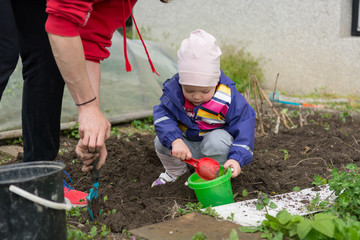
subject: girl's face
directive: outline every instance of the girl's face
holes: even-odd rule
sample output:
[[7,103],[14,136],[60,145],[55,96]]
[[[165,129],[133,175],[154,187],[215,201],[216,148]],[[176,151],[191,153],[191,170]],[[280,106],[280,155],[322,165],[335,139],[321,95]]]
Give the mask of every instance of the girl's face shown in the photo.
[[196,106],[198,106],[203,103],[208,102],[213,96],[215,92],[215,86],[211,87],[189,86],[191,85],[182,85],[182,90],[185,98],[190,102]]

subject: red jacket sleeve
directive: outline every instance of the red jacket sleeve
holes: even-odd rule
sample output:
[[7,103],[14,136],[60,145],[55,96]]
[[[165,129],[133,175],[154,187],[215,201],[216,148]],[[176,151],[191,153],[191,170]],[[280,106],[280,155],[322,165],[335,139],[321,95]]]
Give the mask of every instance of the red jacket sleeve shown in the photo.
[[60,0],[47,0],[47,4],[46,11],[48,14],[48,18],[45,27],[46,31],[53,34],[57,35],[66,36],[78,36],[79,34],[78,29],[82,26],[86,24],[92,10],[92,4],[97,1],[87,0]]
[[112,42],[111,41],[114,31],[118,28],[122,27],[126,20],[130,15],[130,13],[137,0],[48,0],[46,11],[48,14],[48,18],[45,27],[47,32],[57,35],[71,37],[80,35],[83,45],[86,59],[97,62],[101,61],[107,58],[110,54],[107,48],[111,46]]

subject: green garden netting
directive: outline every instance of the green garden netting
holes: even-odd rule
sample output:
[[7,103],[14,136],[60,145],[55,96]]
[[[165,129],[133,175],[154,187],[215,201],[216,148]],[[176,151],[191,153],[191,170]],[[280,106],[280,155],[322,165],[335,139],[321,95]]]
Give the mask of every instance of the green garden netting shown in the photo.
[[[153,63],[159,76],[152,72],[143,46],[140,40],[127,39],[127,47],[129,60],[132,67],[132,72],[126,72],[123,48],[123,37],[116,31],[113,37],[113,43],[109,50],[111,54],[109,58],[101,63],[102,77],[101,81],[100,98],[101,109],[105,116],[110,118],[124,114],[134,113],[146,111],[151,111],[154,105],[158,104],[162,91],[162,85],[164,81],[174,75],[177,70],[177,65],[174,59],[174,50],[161,47],[157,43],[150,41],[145,42]],[[23,84],[21,63],[20,61],[11,77],[3,95],[0,105],[0,132],[21,129],[21,110],[22,88]],[[73,100],[67,88],[65,88],[63,103],[61,123],[65,123],[72,122],[77,120],[77,111]]]

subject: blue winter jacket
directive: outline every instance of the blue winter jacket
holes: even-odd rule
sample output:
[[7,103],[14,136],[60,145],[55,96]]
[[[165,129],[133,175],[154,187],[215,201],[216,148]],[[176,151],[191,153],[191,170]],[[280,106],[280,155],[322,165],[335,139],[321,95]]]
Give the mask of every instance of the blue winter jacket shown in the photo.
[[[160,99],[161,103],[153,107],[153,119],[156,132],[159,139],[162,144],[170,149],[172,142],[178,138],[182,139],[185,137],[191,141],[200,141],[204,138],[199,135],[200,131],[198,126],[195,121],[200,106],[194,107],[195,118],[188,117],[183,106],[184,102],[184,98],[179,80],[179,75],[175,74],[171,79],[167,79],[163,85],[163,94]],[[219,83],[228,86],[231,90],[231,102],[225,117],[225,124],[223,129],[230,133],[235,138],[228,154],[228,159],[233,159],[238,161],[241,167],[250,163],[253,157],[255,124],[255,113],[253,109],[235,87],[235,83],[221,71],[221,74]],[[177,124],[181,123],[187,127],[186,132],[182,132]]]

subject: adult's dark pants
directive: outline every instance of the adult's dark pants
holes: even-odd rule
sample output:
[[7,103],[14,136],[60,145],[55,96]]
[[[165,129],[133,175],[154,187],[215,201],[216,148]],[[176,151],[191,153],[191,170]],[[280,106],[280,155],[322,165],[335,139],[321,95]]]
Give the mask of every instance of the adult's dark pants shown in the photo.
[[47,34],[45,31],[45,24],[47,17],[45,10],[46,4],[46,0],[0,0],[0,99],[9,78],[17,64],[19,53],[22,61],[23,76],[24,82],[23,86],[22,105],[22,122],[23,144],[24,153],[23,162],[50,160],[54,160],[56,158],[59,148],[61,110],[64,87],[64,83],[53,56]]

